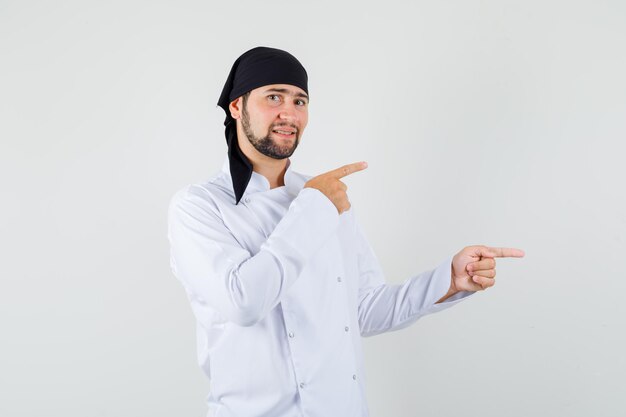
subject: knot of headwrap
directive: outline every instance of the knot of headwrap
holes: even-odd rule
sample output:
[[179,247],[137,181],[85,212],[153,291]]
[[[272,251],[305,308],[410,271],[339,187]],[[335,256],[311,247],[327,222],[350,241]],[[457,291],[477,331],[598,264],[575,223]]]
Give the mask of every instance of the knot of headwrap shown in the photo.
[[229,107],[230,102],[250,91],[265,85],[278,84],[287,84],[296,86],[308,93],[308,77],[306,71],[302,65],[294,56],[283,50],[265,47],[256,47],[242,54],[234,63],[229,74],[217,104],[226,112],[225,127],[225,135],[228,148],[229,165],[235,194],[235,205],[239,202],[244,193],[252,174],[253,168],[251,163],[241,150],[238,144],[236,123],[230,114]]

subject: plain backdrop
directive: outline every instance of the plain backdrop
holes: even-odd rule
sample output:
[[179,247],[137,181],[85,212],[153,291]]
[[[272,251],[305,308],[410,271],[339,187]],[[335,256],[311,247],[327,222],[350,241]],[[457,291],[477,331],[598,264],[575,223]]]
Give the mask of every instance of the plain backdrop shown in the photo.
[[224,160],[223,112],[215,104],[232,63],[242,52],[259,45],[290,50],[309,72],[310,123],[292,160],[295,170],[312,176],[354,161],[367,160],[370,168],[346,179],[352,204],[391,284],[435,266],[447,256],[473,244],[520,247],[527,257],[497,261],[497,285],[446,311],[425,317],[408,329],[363,339],[366,357],[366,385],[372,417],[451,416],[626,416],[626,309],[624,305],[626,245],[625,151],[626,127],[626,4],[622,1],[525,1],[479,0],[354,2],[240,1],[0,1],[0,416],[205,416],[209,383],[196,364],[194,319],[183,290],[170,271],[166,231],[168,202],[176,190],[215,174]]

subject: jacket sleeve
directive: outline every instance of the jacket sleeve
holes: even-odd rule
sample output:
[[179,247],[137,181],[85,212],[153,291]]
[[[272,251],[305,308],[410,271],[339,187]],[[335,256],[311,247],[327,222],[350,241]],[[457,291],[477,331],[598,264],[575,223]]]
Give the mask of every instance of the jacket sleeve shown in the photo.
[[358,318],[361,335],[365,337],[402,329],[412,324],[422,316],[448,308],[474,293],[465,291],[460,292],[449,298],[445,302],[434,304],[447,293],[451,282],[451,268],[452,256],[448,257],[435,268],[409,278],[401,284],[392,285],[385,283],[385,279],[379,263],[360,226],[355,222],[356,231],[359,280],[358,309]]
[[221,315],[223,319],[244,326],[251,326],[266,316],[271,309],[276,306],[299,276],[307,262],[337,228],[339,215],[333,203],[319,190],[305,187],[292,202],[286,214],[280,221],[256,254],[251,253],[240,245],[231,232],[224,224],[215,208],[207,201],[206,190],[198,186],[191,185],[175,194],[170,203],[168,218],[168,237],[170,244],[170,265],[176,277],[180,280],[192,301],[203,307],[210,307]]

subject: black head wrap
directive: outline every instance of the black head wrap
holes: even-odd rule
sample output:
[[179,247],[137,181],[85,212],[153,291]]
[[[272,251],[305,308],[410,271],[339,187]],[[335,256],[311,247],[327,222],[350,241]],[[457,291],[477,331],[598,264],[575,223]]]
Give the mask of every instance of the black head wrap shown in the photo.
[[235,119],[230,116],[229,103],[253,89],[272,84],[287,84],[296,86],[308,93],[308,77],[306,71],[300,62],[293,56],[287,52],[279,49],[264,47],[256,47],[244,53],[234,62],[217,104],[225,110],[226,118],[224,122],[230,169],[235,195],[235,205],[239,202],[250,180],[253,168],[251,163],[241,150],[238,144]]

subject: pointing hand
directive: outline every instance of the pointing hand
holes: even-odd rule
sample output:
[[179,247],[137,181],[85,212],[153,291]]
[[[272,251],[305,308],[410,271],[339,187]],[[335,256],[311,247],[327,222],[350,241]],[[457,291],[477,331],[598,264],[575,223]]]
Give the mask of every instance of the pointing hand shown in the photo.
[[344,212],[348,210],[351,206],[346,193],[347,187],[340,179],[355,172],[363,170],[368,167],[366,162],[359,162],[348,164],[336,169],[314,177],[305,183],[304,188],[309,187],[317,189],[323,193],[326,197],[330,199],[337,209],[340,215]]
[[451,292],[464,291],[476,291],[483,290],[492,286],[495,284],[495,258],[506,257],[514,257],[519,258],[525,255],[524,251],[520,249],[510,248],[489,247],[488,246],[468,246],[455,255],[452,261],[452,279]]

